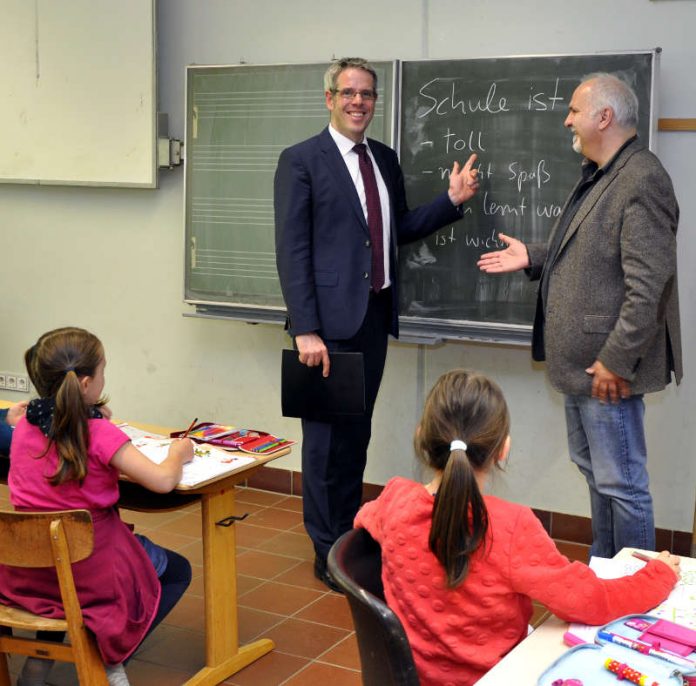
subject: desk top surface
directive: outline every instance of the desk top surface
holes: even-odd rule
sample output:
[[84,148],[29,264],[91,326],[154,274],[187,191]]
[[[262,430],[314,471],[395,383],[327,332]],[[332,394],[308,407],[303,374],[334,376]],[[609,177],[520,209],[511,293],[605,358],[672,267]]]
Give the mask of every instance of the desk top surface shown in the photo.
[[[271,455],[255,457],[255,462],[241,466],[233,471],[223,474],[198,486],[192,487],[176,487],[175,492],[195,495],[209,493],[230,487],[246,479],[251,471],[255,470],[267,463],[291,452],[289,447]],[[176,430],[168,427],[137,422],[128,422],[134,426],[150,433],[169,436],[170,432]],[[0,399],[0,409],[8,408],[16,402]]]

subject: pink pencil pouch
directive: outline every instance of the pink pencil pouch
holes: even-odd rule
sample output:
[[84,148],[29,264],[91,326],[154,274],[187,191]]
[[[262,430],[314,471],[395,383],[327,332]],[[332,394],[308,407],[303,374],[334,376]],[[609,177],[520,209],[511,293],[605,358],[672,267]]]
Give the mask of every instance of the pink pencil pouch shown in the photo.
[[651,645],[657,649],[666,650],[681,656],[687,656],[696,650],[696,631],[684,626],[666,620],[660,619],[651,625],[644,633],[639,636],[639,639]]

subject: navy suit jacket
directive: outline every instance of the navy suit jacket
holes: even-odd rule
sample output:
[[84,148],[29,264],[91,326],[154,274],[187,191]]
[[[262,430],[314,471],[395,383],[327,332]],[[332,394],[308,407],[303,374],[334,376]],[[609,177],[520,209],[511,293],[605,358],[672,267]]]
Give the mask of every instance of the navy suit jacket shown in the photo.
[[[369,232],[358,194],[342,157],[327,128],[318,135],[286,149],[281,154],[275,176],[274,193],[277,268],[288,313],[288,331],[292,336],[316,331],[324,340],[342,340],[352,337],[360,328],[366,313],[370,289],[371,253]],[[388,190],[391,214],[390,241],[390,273],[392,285],[392,313],[391,334],[398,336],[398,272],[397,245],[416,240],[462,217],[460,209],[452,205],[447,192],[438,195],[434,201],[413,210],[407,208],[402,174],[395,151],[379,142],[369,139],[369,145]]]
[[12,437],[12,428],[6,423],[7,409],[0,410],[0,455],[9,455],[9,451]]

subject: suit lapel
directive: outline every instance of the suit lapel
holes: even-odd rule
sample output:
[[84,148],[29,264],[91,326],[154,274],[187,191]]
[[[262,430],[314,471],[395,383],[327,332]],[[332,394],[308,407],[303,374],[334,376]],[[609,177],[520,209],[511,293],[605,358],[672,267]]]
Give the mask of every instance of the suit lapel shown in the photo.
[[348,171],[347,167],[340,153],[327,128],[321,132],[319,137],[320,145],[327,167],[337,186],[346,196],[352,208],[364,229],[365,233],[369,236],[369,231],[360,200],[357,191]]

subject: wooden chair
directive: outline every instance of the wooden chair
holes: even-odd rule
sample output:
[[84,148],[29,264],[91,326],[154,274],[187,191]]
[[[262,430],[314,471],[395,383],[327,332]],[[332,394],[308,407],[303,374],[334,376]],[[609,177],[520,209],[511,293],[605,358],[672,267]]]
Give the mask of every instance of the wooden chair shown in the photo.
[[365,529],[353,529],[342,535],[334,544],[329,553],[327,565],[334,580],[345,593],[350,607],[356,633],[360,657],[363,686],[418,686],[419,682],[410,646],[401,622],[385,602],[381,574],[381,548]]
[[[24,568],[55,567],[65,614],[65,620],[47,618],[0,604],[0,686],[11,686],[6,655],[10,653],[75,663],[80,685],[108,686],[105,668],[94,638],[85,626],[74,583],[71,564],[90,557],[93,547],[93,527],[90,513],[86,510],[47,512],[22,512],[0,511],[0,564]],[[6,628],[23,630],[67,632],[68,644],[13,636]]]

